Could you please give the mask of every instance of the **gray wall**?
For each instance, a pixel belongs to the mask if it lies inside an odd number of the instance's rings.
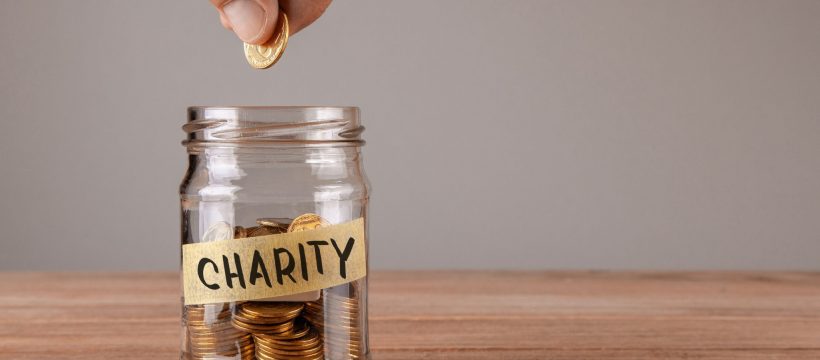
[[[374,187],[372,207],[372,263],[379,268],[503,268],[820,269],[820,1],[337,1],[314,26],[293,37],[283,60],[269,71],[253,71],[245,64],[240,41],[220,27],[216,13],[206,1],[4,1],[0,18],[0,230],[0,269],[177,269],[179,256],[177,186],[185,168],[185,153],[179,142],[188,104],[347,104],[361,106],[367,129],[366,165]]]

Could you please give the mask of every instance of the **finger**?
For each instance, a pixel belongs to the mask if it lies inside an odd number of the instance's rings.
[[[321,16],[330,4],[332,0],[279,0],[280,4],[284,10],[288,17],[288,19],[290,34],[294,34],[312,23]]]
[[[244,42],[255,44],[264,44],[272,35],[276,25],[279,9],[279,5],[277,0],[211,0],[211,2],[217,9],[220,15],[220,19],[224,26],[232,30]]]
[[[220,21],[223,26],[224,27],[229,30],[232,30],[230,23],[226,17],[225,16],[225,15],[220,12]]]

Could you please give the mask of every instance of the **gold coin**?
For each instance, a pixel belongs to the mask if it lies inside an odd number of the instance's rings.
[[[244,313],[238,313],[232,316],[237,321],[253,324],[279,324],[287,322],[294,319],[291,317],[266,317],[256,316]]]
[[[301,312],[304,306],[303,303],[297,302],[249,302],[241,305],[240,310],[242,312],[253,316],[266,317],[295,317]]]
[[[220,325],[225,322],[228,322],[230,316],[226,316],[219,314],[220,315],[207,318],[201,315],[198,317],[195,315],[190,315],[186,320],[188,325],[206,327],[216,327]]]
[[[287,229],[288,225],[292,222],[292,219],[286,218],[260,218],[256,220],[257,224],[265,226],[276,227],[280,228]]]
[[[271,342],[264,340],[255,337],[255,344],[261,347],[274,348],[278,349],[291,350],[298,350],[312,348],[320,345],[321,339],[317,336],[313,337],[313,338],[296,341],[289,341]]]
[[[192,346],[191,349],[198,353],[235,353],[237,348],[236,344],[231,346],[213,347],[198,347]]]
[[[202,319],[206,316],[213,317],[223,317],[231,314],[229,310],[213,309],[203,309],[199,308],[199,309],[193,308],[195,309],[187,309],[186,313],[188,318],[190,319],[194,318],[198,318]]]
[[[305,319],[301,318],[297,318],[294,322],[293,328],[287,332],[282,333],[278,334],[255,334],[254,337],[262,340],[260,341],[265,341],[277,343],[278,342],[289,342],[294,339],[300,338],[304,336],[309,332],[311,328]]]
[[[267,226],[258,226],[252,227],[247,229],[247,237],[265,236],[268,235],[278,234],[286,232],[286,229],[282,228]]]
[[[271,351],[263,350],[262,352],[269,356],[279,357],[286,358],[290,358],[294,357],[301,358],[305,356],[315,355],[315,354],[323,352],[323,347],[316,347],[316,348],[304,350],[290,351],[279,350]],[[261,349],[257,348],[257,353],[259,353]]]
[[[288,228],[288,232],[293,232],[300,231],[311,230],[322,227],[328,226],[331,224],[325,220],[318,215],[310,213],[306,213],[295,218]]]
[[[188,336],[191,341],[202,342],[214,342],[232,339],[240,339],[249,334],[246,332],[242,332],[234,328],[230,329],[223,329],[218,331],[200,330],[194,330],[189,327]]]
[[[311,355],[321,351],[323,347],[320,343],[309,347],[288,349],[275,346],[270,346],[267,344],[262,343],[258,343],[256,347],[257,352],[262,352],[268,354],[276,354],[282,356],[298,356]]]
[[[218,326],[219,324],[227,321],[229,317],[219,317],[221,318],[209,319],[205,319],[199,318],[201,319],[190,318],[186,319],[186,324],[190,326],[194,326],[210,328]]]
[[[263,352],[257,352],[256,357],[257,360],[275,360],[290,359],[297,360],[295,359],[302,360],[322,360],[326,359],[323,352],[320,352],[316,354],[308,356],[288,357],[283,357],[275,355],[270,355]]]
[[[279,234],[287,232],[287,227],[280,227],[265,225],[260,226],[264,228],[269,232],[267,233],[272,234]]]
[[[224,320],[222,322],[204,325],[198,324],[188,324],[187,327],[193,331],[200,332],[218,332],[223,330],[230,329],[232,325],[230,320]]]
[[[287,337],[280,334],[275,335],[263,334],[254,334],[254,338],[258,341],[260,341],[272,344],[298,344],[311,341],[316,338],[318,338],[318,333],[314,328],[310,327],[303,321],[301,321],[303,324],[301,328],[296,327],[291,332],[287,333]]]
[[[289,34],[289,30],[288,19],[285,13],[280,9],[277,23],[279,26],[273,37],[265,44],[259,45],[244,43],[244,50],[247,62],[253,67],[257,69],[264,69],[269,67],[276,63],[282,55],[287,45]]]
[[[257,324],[241,322],[234,319],[232,323],[234,327],[242,331],[254,333],[281,333],[289,331],[293,329],[293,323],[289,322],[280,324],[267,325],[263,324]]]
[[[210,333],[202,332],[191,333],[189,336],[192,341],[204,343],[225,342],[232,340],[243,339],[251,335],[251,334],[245,332],[241,332],[235,329],[231,329],[231,331],[223,331]]]
[[[357,299],[353,299],[335,296],[327,296],[325,306],[337,307],[352,308],[357,309],[359,304]]]
[[[313,338],[312,343],[306,343],[303,345],[293,345],[273,344],[267,343],[263,341],[255,340],[255,344],[258,350],[262,350],[267,353],[273,353],[285,351],[302,351],[314,349],[319,348],[322,346],[321,342],[318,337],[314,339]]]
[[[234,233],[234,237],[235,239],[239,239],[247,237],[247,229],[241,226],[236,226],[235,229]]]
[[[195,350],[191,351],[190,358],[194,359],[211,360],[223,359],[226,357],[234,358],[237,354],[241,354],[241,359],[253,359],[253,357],[255,350],[251,342],[249,345],[241,347],[240,349],[224,350],[220,350],[216,351],[212,350],[205,350],[201,351]]]
[[[242,347],[242,344],[250,344],[250,341],[241,341],[237,339],[237,340],[226,341],[222,342],[206,342],[196,341],[198,342],[191,341],[191,348],[197,350],[198,352],[213,351],[227,351],[234,350],[238,347]]]

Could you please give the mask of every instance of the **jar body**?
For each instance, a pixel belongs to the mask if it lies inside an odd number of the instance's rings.
[[[361,219],[366,235],[369,186],[362,168],[360,142],[340,141],[328,132],[342,132],[358,126],[358,109],[334,112],[342,123],[317,128],[310,108],[253,108],[250,116],[240,108],[231,108],[226,122],[208,127],[206,131],[234,134],[227,142],[223,138],[188,142],[189,167],[180,189],[182,225],[182,246],[222,241],[234,245],[247,239],[264,239],[276,247],[278,236],[299,230],[299,224],[314,218],[315,227],[331,227]],[[316,359],[369,359],[367,316],[367,275],[359,278],[319,289],[269,297],[191,304],[183,296],[181,359],[270,359],[293,358]],[[298,270],[283,273],[301,260],[303,266],[314,258],[307,250],[300,253],[276,254],[276,264],[268,259],[240,264],[239,258],[224,257],[224,268],[219,259],[199,267],[201,281],[203,271],[227,275],[228,284],[242,282],[242,291],[252,287],[250,282],[267,283],[269,288],[299,280]],[[202,108],[191,108],[189,124],[213,121]],[[197,280],[186,278],[186,261],[183,254],[183,284]],[[343,245],[337,254],[326,245],[324,257],[343,253]],[[366,274],[367,235],[362,240]],[[260,265],[265,271],[265,263],[270,272],[253,276]],[[188,139],[198,140],[209,135],[193,134]],[[187,130],[202,131],[201,126],[192,126]],[[295,113],[303,117],[296,121],[291,117]],[[301,275],[308,279],[307,269]],[[326,273],[338,270],[325,268]]]

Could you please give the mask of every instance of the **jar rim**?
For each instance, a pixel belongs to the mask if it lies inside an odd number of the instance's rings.
[[[261,110],[272,110],[295,109],[346,109],[358,111],[360,110],[358,106],[338,105],[192,105],[188,107],[188,111],[195,110],[215,109],[226,110],[254,109]]]
[[[190,148],[193,145],[221,145],[244,146],[276,145],[297,146],[360,146],[364,144],[360,134],[365,130],[359,119],[359,108],[354,106],[189,106],[188,111],[188,121],[181,129],[187,133],[187,139],[182,143]]]

